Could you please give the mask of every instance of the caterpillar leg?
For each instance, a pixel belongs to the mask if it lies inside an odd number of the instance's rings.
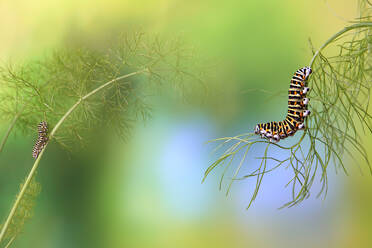
[[[307,94],[310,89],[309,87],[304,87],[303,91],[302,89],[302,94],[305,94],[303,95]]]
[[[267,138],[272,138],[274,136],[269,132],[267,132],[266,135]]]
[[[280,141],[280,139],[278,135],[274,135],[271,139],[270,137],[269,140],[271,143],[276,143]]]
[[[287,137],[287,136],[284,132],[280,134],[280,138],[283,139]]]
[[[301,123],[298,127],[299,130],[304,129],[305,129],[305,124],[303,123]]]
[[[311,113],[311,111],[309,110],[305,110],[303,113],[303,117],[309,116]]]
[[[309,103],[309,99],[308,98],[304,98],[302,102],[303,105],[307,105]]]

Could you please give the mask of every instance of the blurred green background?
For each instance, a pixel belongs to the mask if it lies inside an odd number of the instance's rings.
[[[336,175],[333,168],[329,169],[329,191],[325,201],[314,198],[320,187],[314,186],[312,198],[290,209],[276,210],[290,198],[290,192],[283,187],[288,181],[288,171],[280,170],[264,178],[262,189],[251,209],[245,211],[254,182],[246,180],[235,184],[229,197],[217,190],[219,178],[215,172],[202,186],[201,181],[204,171],[217,156],[210,154],[216,144],[204,144],[211,139],[251,131],[257,122],[270,119],[280,119],[286,111],[286,92],[290,76],[297,69],[309,63],[311,56],[308,38],[318,47],[330,36],[345,26],[346,21],[357,17],[357,2],[348,0],[280,1],[239,0],[221,1],[173,1],[169,0],[105,1],[38,0],[30,1],[0,1],[0,60],[17,62],[43,56],[48,52],[59,47],[80,44],[108,47],[110,38],[129,30],[139,30],[171,37],[180,34],[197,47],[216,67],[215,79],[207,82],[210,93],[203,102],[196,98],[185,101],[166,90],[150,97],[154,116],[145,123],[137,123],[127,143],[113,143],[100,155],[89,149],[78,154],[68,154],[55,145],[49,148],[41,163],[37,177],[42,184],[42,192],[37,201],[34,218],[25,226],[24,231],[13,247],[352,247],[370,247],[372,243],[372,178],[366,171],[362,177],[357,168],[365,165],[348,164],[353,176]],[[0,218],[4,219],[18,190],[18,186],[32,165],[31,150],[33,137],[12,136],[0,158]],[[249,89],[259,89],[285,93],[271,99],[261,91],[253,92]],[[370,150],[372,141],[370,134],[364,140]],[[0,129],[3,134],[8,126],[4,125]]]

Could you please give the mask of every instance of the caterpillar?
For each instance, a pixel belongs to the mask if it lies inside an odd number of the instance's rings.
[[[35,158],[36,159],[45,146],[48,141],[48,135],[47,137],[48,131],[48,126],[47,122],[43,121],[39,123],[37,127],[38,129],[38,137],[33,148],[32,153],[33,158]]]
[[[282,121],[276,122],[274,121],[266,123],[256,124],[254,132],[259,135],[263,138],[269,139],[270,142],[276,142],[289,136],[293,136],[298,130],[305,128],[305,117],[309,116],[311,112],[307,108],[309,100],[306,95],[310,89],[307,86],[307,81],[312,71],[310,67],[304,67],[297,70],[294,74],[290,82],[290,85],[288,93],[288,109],[286,118]]]

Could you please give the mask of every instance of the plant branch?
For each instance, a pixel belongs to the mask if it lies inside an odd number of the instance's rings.
[[[314,107],[312,117],[306,120],[306,129],[293,145],[287,147],[256,138],[252,138],[253,133],[221,138],[213,140],[223,142],[217,146],[216,151],[229,144],[224,153],[213,163],[205,171],[203,182],[211,171],[218,166],[225,166],[220,182],[220,188],[224,176],[238,152],[245,148],[248,149],[252,146],[261,143],[267,143],[264,155],[260,157],[261,163],[258,168],[243,178],[248,178],[253,176],[257,177],[255,190],[251,198],[248,208],[256,198],[262,179],[265,174],[274,170],[287,161],[294,172],[294,176],[287,185],[292,184],[292,200],[281,207],[289,207],[301,202],[310,195],[310,189],[318,172],[318,166],[320,166],[322,188],[319,194],[326,195],[328,186],[327,175],[328,166],[332,158],[339,163],[347,174],[341,155],[344,150],[351,154],[345,144],[346,140],[366,159],[366,153],[362,145],[358,142],[356,137],[351,137],[348,133],[348,126],[356,133],[351,111],[357,114],[362,125],[371,129],[366,119],[370,118],[366,110],[359,105],[353,105],[353,99],[364,92],[360,90],[362,86],[366,88],[366,94],[369,101],[369,86],[364,86],[361,81],[351,76],[362,77],[363,72],[368,69],[358,67],[352,76],[346,73],[338,76],[354,83],[345,82],[338,78],[327,74],[327,68],[333,73],[342,73],[332,67],[330,59],[322,55],[322,51],[329,45],[344,37],[347,32],[354,30],[372,28],[372,22],[361,22],[344,28],[330,37],[313,55],[310,61],[310,67],[318,71],[312,75],[312,81],[314,93],[317,97],[316,101],[320,106],[320,111]],[[267,155],[269,146],[276,147],[283,152],[287,149],[290,153],[287,158],[282,161],[276,161],[277,165],[266,171],[266,163],[272,158]],[[355,57],[351,52],[345,55],[341,51],[339,56],[347,67],[346,71],[350,71],[353,63],[363,63],[364,59]],[[359,46],[350,48],[356,50],[356,55],[361,57],[366,50],[363,46],[367,40],[356,41]],[[245,152],[233,176],[234,181],[247,156]],[[322,64],[317,68],[316,58],[327,65],[325,69]],[[344,122],[346,131],[339,131]],[[328,103],[330,93],[335,99]],[[330,77],[331,83],[327,82],[326,77]],[[227,193],[231,186],[231,181],[227,189]],[[307,146],[305,153],[302,148]],[[345,139],[344,143],[338,139]],[[343,108],[339,109],[337,103]],[[335,136],[334,131],[339,132]],[[342,102],[345,97],[346,103]]]
[[[10,134],[14,127],[16,123],[16,122],[21,114],[21,112],[17,113],[19,114],[16,114],[12,121],[10,125],[1,142],[0,147],[0,153],[1,153]]]
[[[315,53],[313,57],[310,62],[309,66],[311,69],[313,65],[315,60],[324,48],[334,41],[339,37],[345,33],[351,30],[359,28],[368,27],[372,27],[372,22],[363,22],[355,24],[354,24],[350,26],[346,27],[335,34],[326,41]]]
[[[14,241],[16,237],[17,236],[13,236],[4,248],[9,248]]]
[[[4,238],[6,232],[13,217],[24,194],[34,175],[38,167],[39,163],[48,144],[48,142],[35,161],[29,173],[25,182],[22,187],[10,212],[1,230],[0,235],[0,242],[2,242]],[[49,136],[50,141],[54,136],[57,131],[62,124],[69,116],[81,103],[81,102],[113,83],[126,78],[146,72],[148,72],[148,68],[144,68],[146,69],[141,70],[121,76],[113,79],[95,89],[79,99],[64,115],[53,128]]]

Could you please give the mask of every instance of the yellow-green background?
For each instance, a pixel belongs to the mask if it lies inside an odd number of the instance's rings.
[[[158,0],[114,1],[41,0],[27,1],[0,1],[0,60],[18,62],[42,56],[61,46],[90,43],[107,46],[106,42],[120,33],[132,30],[141,30],[170,37],[181,34],[218,68],[214,80],[206,81],[211,92],[207,101],[179,99],[167,91],[151,98],[154,110],[152,119],[145,123],[137,123],[127,144],[112,144],[111,152],[103,154],[84,152],[78,155],[61,152],[57,146],[51,146],[42,160],[37,177],[43,188],[35,209],[35,216],[26,226],[23,233],[13,247],[233,247],[372,247],[372,178],[364,169],[364,176],[360,176],[357,164],[348,163],[352,176],[337,175],[331,166],[329,170],[329,191],[326,200],[314,199],[320,185],[315,185],[311,198],[300,205],[289,209],[277,210],[289,197],[289,191],[283,188],[288,179],[288,172],[280,170],[264,179],[262,188],[252,209],[244,211],[254,184],[250,180],[236,183],[229,197],[218,191],[218,176],[212,173],[205,184],[200,184],[204,170],[216,157],[210,154],[214,144],[205,146],[204,142],[213,138],[237,134],[251,130],[257,122],[269,118],[278,119],[285,111],[286,95],[269,100],[265,93],[249,91],[253,88],[285,93],[291,74],[300,67],[307,65],[311,57],[308,37],[317,48],[331,35],[346,25],[345,21],[357,17],[357,3],[350,0],[311,1],[299,0],[279,1],[275,0],[185,1]],[[12,136],[0,158],[0,216],[4,220],[21,182],[32,164],[30,153],[33,137]],[[367,149],[371,148],[371,135],[365,137]],[[6,129],[5,123],[0,130],[4,133]]]

